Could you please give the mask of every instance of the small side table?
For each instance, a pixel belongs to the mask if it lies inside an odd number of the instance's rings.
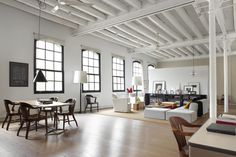
[[[133,106],[133,110],[139,110],[139,103],[134,103]]]

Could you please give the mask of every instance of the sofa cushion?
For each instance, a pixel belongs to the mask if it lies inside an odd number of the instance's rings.
[[[144,117],[147,118],[161,119],[165,120],[166,118],[166,112],[170,110],[171,109],[165,108],[146,108],[144,111]]]
[[[175,116],[180,117],[191,123],[195,121],[197,118],[197,112],[187,109],[181,108],[183,109],[181,109],[177,108],[179,109],[170,110],[166,112],[166,120],[169,120],[170,117]]]

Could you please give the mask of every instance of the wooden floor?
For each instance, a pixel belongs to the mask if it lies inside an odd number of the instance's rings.
[[[78,129],[73,123],[72,126],[66,125],[67,130],[64,134],[46,136],[44,135],[45,131],[43,128],[38,130],[38,132],[30,131],[29,136],[29,140],[24,139],[25,131],[20,132],[20,137],[15,136],[19,125],[17,124],[10,125],[9,132],[4,129],[0,129],[0,156],[5,157],[83,157],[178,157],[178,153],[176,141],[171,131],[170,125],[168,124],[148,122],[123,118],[94,114],[80,114],[75,116],[80,124]],[[207,118],[207,116],[200,119],[199,123],[204,122]]]

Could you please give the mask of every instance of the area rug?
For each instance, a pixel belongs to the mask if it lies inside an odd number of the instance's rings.
[[[102,109],[104,110],[100,110],[100,111],[96,113],[99,114],[109,116],[113,116],[122,118],[126,118],[131,119],[144,121],[148,122],[161,123],[165,124],[169,124],[169,122],[165,120],[152,119],[148,118],[144,118],[144,112],[143,110],[135,111],[131,111],[131,113],[124,113],[118,112],[114,112],[113,109]]]

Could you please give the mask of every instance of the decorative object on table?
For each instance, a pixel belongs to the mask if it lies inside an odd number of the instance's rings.
[[[175,91],[175,94],[180,95],[178,94],[182,94],[182,90],[180,89],[179,89]]]
[[[82,113],[82,85],[85,83],[87,83],[87,73],[84,71],[75,71],[74,74],[74,78],[73,83],[79,83],[80,85],[80,113]]]
[[[9,70],[10,68],[9,74],[10,72],[9,77],[10,75],[9,82],[9,86],[12,87],[28,87],[28,64],[26,63],[13,62],[9,62]]]
[[[161,94],[162,93],[163,94],[167,94],[167,90],[162,90]]]
[[[161,93],[159,92],[166,89],[166,85],[165,81],[153,81],[153,93]]]
[[[134,92],[133,91],[133,88],[131,87],[129,88],[127,88],[127,92],[130,93]]]
[[[187,92],[186,94],[190,94],[191,90],[192,92],[193,87],[190,85],[184,85],[184,91],[188,91]]]
[[[188,85],[192,86],[192,91],[195,91],[197,93],[195,94],[200,94],[200,82],[189,82]]]
[[[132,85],[136,86],[136,95],[135,102],[137,102],[138,96],[138,86],[141,86],[142,84],[142,77],[140,76],[134,76],[132,79]]]

